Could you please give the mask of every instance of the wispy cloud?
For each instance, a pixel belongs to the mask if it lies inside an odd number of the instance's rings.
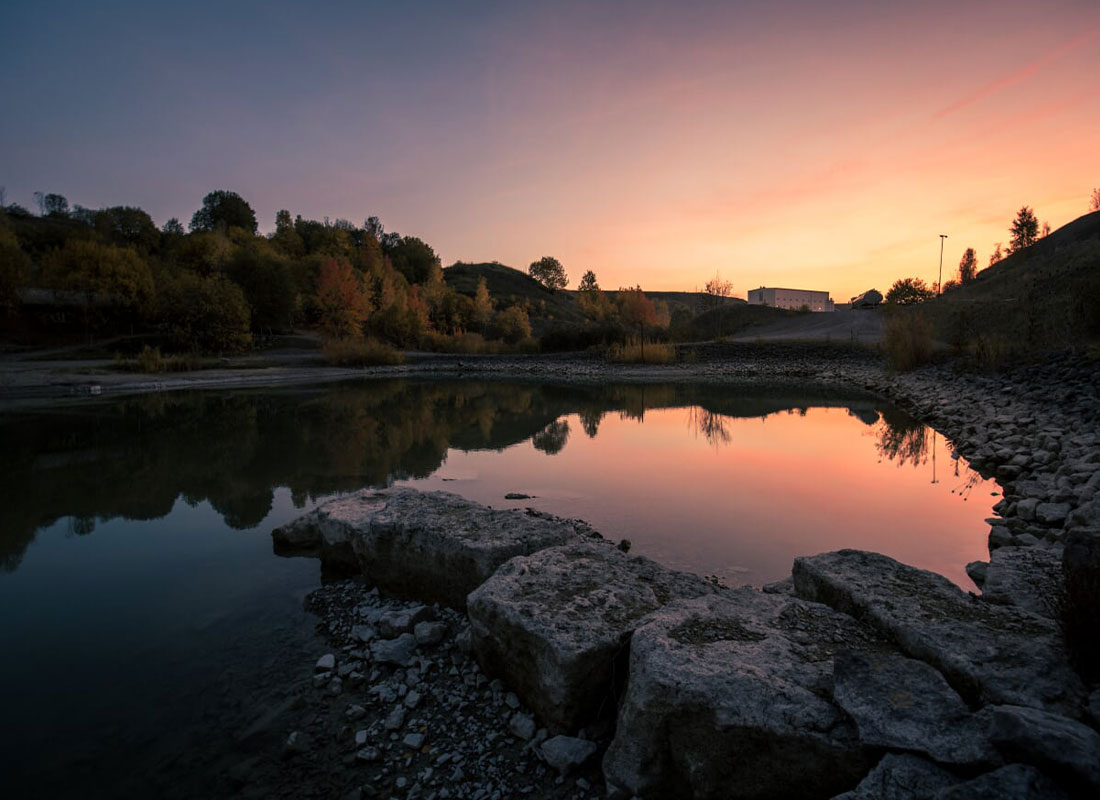
[[[1046,52],[1041,56],[1018,69],[987,84],[973,93],[942,109],[933,116],[933,120],[938,120],[978,103],[994,94],[1031,78],[1041,70],[1100,36],[1100,29],[1095,29],[1079,35]]]

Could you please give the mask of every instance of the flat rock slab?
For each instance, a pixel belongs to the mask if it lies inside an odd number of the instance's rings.
[[[716,588],[698,576],[671,570],[642,557],[628,555],[605,542],[578,542],[510,560],[469,596],[467,604],[476,655],[486,673],[503,678],[551,731],[569,733],[598,717],[615,714],[615,669],[623,680],[629,637],[641,618],[675,599],[714,593]]]
[[[879,763],[860,783],[854,790],[836,796],[833,800],[930,800],[936,792],[953,786],[959,781],[953,774],[932,762],[913,754],[886,754]]]
[[[586,523],[523,510],[494,510],[447,492],[421,492],[404,487],[377,491],[367,489],[327,503],[273,533],[277,551],[307,553],[357,564],[369,583],[401,596],[464,608],[467,594],[490,577],[499,566],[511,558],[586,537],[599,537]]]
[[[1062,596],[1062,547],[1020,547],[1010,546],[1000,548],[992,552],[983,587],[982,598],[989,602],[1007,605],[1015,605],[1037,614],[1055,619],[1057,599]]]
[[[834,662],[834,700],[858,724],[860,740],[865,744],[889,749],[922,752],[938,762],[949,764],[997,764],[998,756],[985,734],[986,720],[974,715],[939,672],[923,662],[890,653],[876,653],[856,650],[839,653]]]
[[[856,727],[841,709],[828,699],[835,654],[842,649],[881,648],[879,636],[852,618],[823,606],[781,594],[766,594],[748,587],[671,604],[649,616],[631,639],[628,687],[620,711],[616,734],[603,760],[604,772],[610,790],[621,796],[717,798],[827,798],[856,785],[875,762],[871,752],[859,742]]]
[[[1078,716],[1085,696],[1082,683],[1067,661],[1064,643],[1055,622],[1014,606],[1001,606],[970,597],[942,576],[908,566],[880,554],[854,550],[844,550],[796,559],[792,570],[798,596],[823,603],[868,622],[893,640],[908,655],[926,662],[942,672],[953,688],[972,704],[1001,703],[1037,707]]]

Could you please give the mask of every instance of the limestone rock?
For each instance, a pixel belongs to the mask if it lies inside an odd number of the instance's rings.
[[[1068,503],[1040,503],[1035,509],[1035,520],[1046,525],[1061,525],[1069,514],[1071,509]]]
[[[998,604],[1015,605],[1037,614],[1052,618],[1056,616],[1056,602],[1061,595],[1062,581],[1062,548],[1014,547],[1001,547],[992,552],[982,596],[984,600]]]
[[[856,728],[841,709],[827,699],[836,651],[881,646],[874,634],[851,618],[820,605],[747,587],[674,603],[650,615],[635,632],[630,645],[629,683],[620,711],[616,733],[603,761],[606,782],[627,796],[717,798],[827,797],[854,786],[874,763],[870,753],[858,740]]]
[[[884,756],[877,766],[866,776],[854,790],[836,796],[833,800],[928,800],[936,792],[954,785],[959,780],[945,769],[923,758],[910,754],[891,754]]]
[[[1011,764],[971,780],[937,792],[932,796],[933,800],[1069,800],[1069,796],[1049,778],[1033,767],[1020,764]]]
[[[344,564],[351,552],[368,582],[401,596],[463,608],[467,594],[491,576],[497,567],[516,555],[524,555],[585,537],[598,537],[586,523],[559,518],[529,510],[494,510],[447,492],[421,492],[407,488],[394,488],[381,491],[365,490],[328,502],[273,534],[277,551],[293,543],[302,551],[313,549]]]
[[[1013,606],[1000,606],[970,597],[942,576],[905,565],[883,555],[855,550],[843,550],[795,559],[793,573],[798,596],[825,604],[868,622],[893,640],[908,656],[925,661],[943,673],[952,687],[971,703],[1006,703],[1032,706],[1078,715],[1085,689],[1068,663],[1064,643],[1054,621]]]
[[[1082,791],[1100,794],[1100,734],[1086,725],[1066,717],[1030,708],[1015,706],[1000,706],[993,709],[989,730],[992,741],[1011,757],[1048,769],[1051,774],[1064,776]]]
[[[985,735],[982,722],[972,714],[961,698],[947,683],[941,674],[927,664],[892,653],[873,653],[859,650],[839,652],[834,663],[834,700],[857,723],[861,743],[889,749],[920,752],[943,764],[992,764],[998,761],[997,755]]]
[[[502,678],[552,731],[571,731],[602,715],[615,714],[615,673],[625,677],[626,646],[638,620],[671,600],[713,593],[718,589],[698,576],[673,571],[642,557],[630,556],[605,543],[579,542],[511,560],[469,595],[467,606],[476,656],[487,674]]]
[[[983,587],[988,575],[989,562],[981,561],[976,561],[968,563],[964,568],[967,574],[979,589]]]
[[[581,738],[560,735],[549,738],[541,744],[540,751],[547,764],[557,771],[562,775],[567,775],[584,766],[595,754],[597,750],[597,746],[594,742]]]
[[[371,652],[374,660],[380,663],[404,666],[416,651],[417,643],[414,634],[405,633],[394,639],[388,640],[376,640],[371,645]]]
[[[400,608],[381,614],[378,620],[379,631],[384,638],[393,638],[403,633],[411,633],[417,623],[433,620],[437,617],[435,610],[429,606],[419,605],[405,608]]]

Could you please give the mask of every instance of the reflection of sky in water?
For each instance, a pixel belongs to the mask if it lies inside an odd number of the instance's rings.
[[[646,410],[642,421],[611,412],[601,418],[595,438],[589,438],[578,414],[559,419],[552,456],[528,441],[498,453],[449,451],[445,465],[427,480],[405,482],[425,488],[442,488],[497,507],[526,506],[587,520],[611,539],[630,538],[634,551],[673,567],[721,577],[729,584],[760,584],[788,577],[793,557],[842,548],[873,549],[913,565],[944,574],[963,587],[974,589],[963,568],[968,561],[988,558],[985,524],[997,485],[980,479],[960,460],[952,459],[943,438],[908,420],[870,424],[878,414],[837,408],[813,408],[755,418],[730,417],[692,408]],[[508,491],[535,495],[535,500],[504,501]],[[558,450],[564,426],[569,434]]]

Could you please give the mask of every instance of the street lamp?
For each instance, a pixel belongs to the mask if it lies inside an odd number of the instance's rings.
[[[937,293],[941,295],[943,286],[942,281],[942,265],[944,241],[949,236],[945,234],[940,234],[941,242],[941,247],[939,269],[939,278],[937,286]]]

